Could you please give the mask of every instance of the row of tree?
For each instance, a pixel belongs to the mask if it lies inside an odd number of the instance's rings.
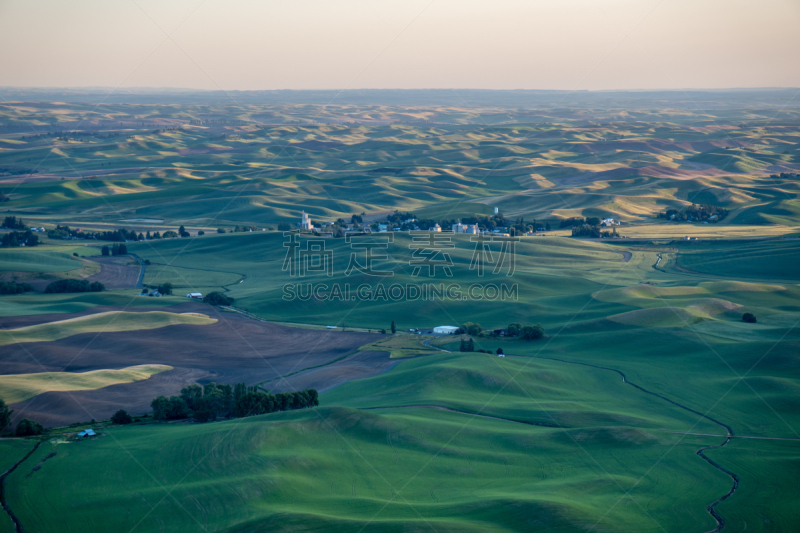
[[[501,329],[489,330],[485,332],[481,325],[477,323],[467,322],[459,327],[455,332],[455,334],[474,336],[483,336],[486,334],[490,336],[498,336],[503,335],[507,337],[520,337],[526,340],[535,340],[544,337],[544,329],[542,325],[538,323],[530,326],[524,326],[518,323],[510,323],[505,330]]]
[[[203,299],[204,302],[211,305],[222,306],[229,306],[233,304],[234,298],[230,297],[223,293],[218,291],[214,291],[207,294]]]
[[[83,231],[78,228],[71,228],[65,225],[63,226],[59,225],[55,228],[47,231],[47,237],[54,239],[67,239],[72,238],[92,240],[102,240],[116,242],[140,241],[165,239],[181,237],[190,237],[190,233],[185,230],[184,226],[180,226],[178,231],[166,230],[163,234],[157,231],[152,234],[148,231],[144,234],[122,228],[116,230],[99,232]],[[204,235],[204,231],[199,231],[197,235]]]
[[[657,214],[657,218],[664,218],[669,220],[681,222],[684,221],[698,221],[717,222],[725,218],[728,214],[728,210],[724,208],[707,204],[697,205],[693,204],[681,211],[675,209],[671,209]]]
[[[88,240],[102,240],[116,242],[120,242],[144,240],[145,238],[140,232],[138,235],[135,231],[122,228],[116,230],[92,232],[93,231],[83,231],[78,228],[71,228],[66,225],[57,225],[55,229],[48,230],[47,233],[48,238],[55,239],[67,239],[74,238]]]
[[[125,244],[121,243],[114,243],[111,247],[104,245],[101,250],[101,255],[105,257],[110,255],[115,256],[123,256],[128,254],[127,248]]]
[[[606,230],[602,230],[600,226],[586,224],[588,225],[577,226],[572,228],[572,236],[575,237],[604,238],[619,238],[620,236],[615,227],[610,231]]]
[[[213,421],[219,417],[231,418],[318,406],[318,393],[314,388],[295,392],[274,394],[258,391],[256,386],[248,386],[244,383],[239,383],[234,386],[210,383],[204,386],[195,384],[182,388],[180,396],[160,396],[151,402],[155,420],[170,420],[183,419],[191,417],[199,422]]]
[[[97,281],[90,283],[86,280],[63,279],[52,282],[46,287],[45,292],[50,294],[61,293],[101,292],[105,290],[104,285],[100,282]]]
[[[9,282],[0,282],[0,295],[4,295],[19,294],[26,292],[30,292],[34,291],[34,287],[27,283],[18,283],[14,281]]]
[[[518,336],[525,340],[536,340],[541,339],[544,335],[544,328],[540,323],[530,326],[523,326],[518,323],[510,323],[506,329],[506,336],[513,337]]]
[[[573,217],[561,220],[559,226],[561,228],[576,227],[580,227],[585,225],[592,226],[599,226],[601,221],[599,217],[590,217],[586,218],[578,217]]]

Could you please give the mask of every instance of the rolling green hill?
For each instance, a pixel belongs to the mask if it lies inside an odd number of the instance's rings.
[[[65,104],[56,111],[50,105],[6,103],[0,110],[0,119],[18,133],[0,134],[0,185],[10,196],[6,208],[14,214],[54,222],[125,224],[127,219],[152,218],[173,225],[211,227],[241,224],[265,226],[296,220],[303,209],[318,220],[334,220],[355,213],[380,213],[397,209],[421,212],[436,219],[466,216],[497,206],[508,216],[556,220],[572,216],[609,216],[631,222],[643,221],[668,208],[681,209],[697,201],[707,201],[733,211],[728,222],[800,224],[797,177],[798,153],[795,133],[783,127],[758,129],[744,123],[754,118],[749,112],[690,113],[685,110],[633,111],[598,109],[547,117],[529,109],[504,110],[505,124],[496,124],[498,109],[418,108],[409,110],[391,106],[254,106],[237,110],[233,121],[226,106],[102,105]],[[2,171],[12,177],[36,170],[35,178],[2,185]],[[795,119],[795,109],[781,109],[783,120]]]
[[[23,522],[41,531],[79,527],[140,528],[145,531],[161,527],[176,531],[193,529],[249,531],[268,529],[283,532],[307,527],[340,532],[362,527],[367,531],[406,530],[434,526],[439,531],[524,531],[533,527],[572,532],[579,524],[595,523],[607,530],[675,531],[714,526],[704,504],[727,490],[730,479],[706,465],[693,453],[699,443],[663,429],[688,430],[694,420],[670,405],[645,398],[606,372],[564,368],[553,362],[497,361],[486,355],[437,356],[401,363],[402,371],[393,377],[389,391],[380,377],[356,385],[365,396],[356,402],[386,408],[361,411],[347,405],[348,390],[322,399],[329,407],[292,413],[282,413],[208,425],[107,428],[108,436],[88,442],[42,447],[31,459],[32,465],[53,451],[57,453],[29,478],[24,468],[9,478],[9,499]],[[449,404],[475,413],[507,378],[507,373],[516,374],[517,385],[491,400],[496,407],[482,416],[424,408],[388,408],[413,402],[438,403],[454,394]],[[113,516],[101,510],[119,504],[132,489],[142,495]],[[565,428],[543,427],[503,420],[509,418],[565,424]],[[89,478],[70,474],[91,460],[97,473]],[[418,388],[419,379],[446,380],[447,387]],[[672,498],[663,498],[662,476],[668,475]],[[46,509],[26,495],[43,491]],[[163,488],[154,487],[149,472],[157,472]],[[52,522],[67,507],[72,509],[67,518]],[[457,399],[469,390],[471,397],[467,405]],[[599,398],[590,404],[580,400],[584,394]],[[568,392],[579,383],[583,393]],[[126,480],[124,485],[117,483],[118,472]],[[702,424],[694,429],[712,431]]]
[[[35,225],[162,232],[185,224],[192,237],[126,242],[128,250],[147,262],[145,285],[173,284],[174,296],[147,299],[131,288],[79,294],[26,293],[0,296],[5,344],[34,340],[36,354],[64,348],[58,341],[79,332],[102,334],[214,320],[168,312],[190,292],[222,291],[254,318],[325,330],[329,339],[345,330],[378,332],[395,325],[402,335],[370,336],[357,351],[312,368],[359,377],[321,391],[320,407],[203,424],[185,421],[120,426],[92,421],[98,437],[77,441],[74,434],[88,425],[53,430],[39,440],[0,439],[0,474],[40,444],[4,481],[3,497],[25,531],[529,532],[682,532],[727,531],[791,532],[800,521],[795,497],[800,444],[800,269],[798,176],[797,108],[756,109],[726,100],[703,111],[667,107],[676,97],[667,95],[651,109],[597,102],[596,110],[567,101],[552,108],[487,106],[275,103],[248,98],[245,106],[221,104],[3,102],[0,109],[0,198],[5,214]],[[368,223],[398,210],[441,221],[490,214],[497,208],[510,219],[558,225],[566,217],[614,217],[626,239],[572,239],[568,228],[523,238],[504,256],[499,241],[482,248],[470,235],[387,233],[348,239],[298,236],[294,262],[291,237],[276,229],[280,223],[297,223],[303,210],[318,224],[362,213]],[[100,263],[86,260],[106,241],[54,240],[41,235],[41,247],[0,249],[0,281],[85,277],[100,272]],[[79,403],[83,391],[121,386],[165,368],[136,369],[124,362],[99,374],[57,373]],[[701,203],[727,209],[720,223],[672,223],[656,214]],[[477,323],[485,330],[472,336],[475,348],[505,355],[459,352],[463,336],[414,335],[409,329]],[[51,375],[0,375],[14,401],[48,389]],[[210,370],[202,381],[222,380],[230,349],[224,341],[228,321],[219,319],[219,372]],[[544,338],[529,341],[504,336],[508,324],[543,325]],[[165,374],[152,379],[168,394],[178,394],[182,385]],[[230,332],[249,342],[250,320],[240,316]],[[391,240],[370,263],[364,248]],[[39,326],[27,315],[63,316]],[[0,513],[0,532],[15,530],[8,516]],[[102,312],[79,320],[71,315],[96,307]],[[380,359],[382,373],[359,373]],[[273,339],[254,336],[253,352]],[[304,331],[280,328],[290,341]],[[215,232],[253,225],[259,231]],[[427,248],[424,238],[448,239]],[[756,315],[757,323],[744,323],[743,313]],[[144,306],[162,311],[128,313]],[[292,375],[305,372],[300,358]]]

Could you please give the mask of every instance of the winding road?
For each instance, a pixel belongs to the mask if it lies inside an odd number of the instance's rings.
[[[531,358],[548,360],[568,364],[584,366],[613,372],[619,375],[624,383],[633,387],[646,394],[652,395],[677,407],[697,415],[725,429],[725,440],[718,444],[705,446],[697,450],[696,454],[713,467],[730,477],[733,482],[731,489],[705,508],[717,523],[716,527],[706,533],[719,533],[725,526],[725,520],[716,509],[717,505],[726,500],[738,489],[739,479],[737,475],[717,463],[704,454],[706,450],[724,447],[736,436],[734,430],[728,425],[718,420],[660,394],[649,390],[628,380],[624,372],[613,368],[587,363],[549,357],[535,356]],[[366,410],[391,409],[414,407],[434,409],[516,423],[557,428],[562,427],[554,423],[518,420],[460,410],[448,407],[429,404],[418,405],[371,407],[361,409]],[[21,464],[33,454],[44,441],[39,441],[26,455],[5,472],[0,475],[0,503],[13,522],[17,533],[25,533],[19,521],[10,508],[6,500],[5,489],[5,479],[10,474]],[[428,339],[421,343],[426,346],[447,353],[454,353],[449,351],[429,344],[432,339]],[[142,265],[141,282],[144,272],[144,265],[138,257],[134,256]],[[532,357],[509,354],[505,355],[509,357]]]
[[[734,431],[730,426],[696,410],[668,398],[658,393],[649,390],[628,380],[626,376],[622,371],[612,368],[592,364],[549,357],[533,356],[533,358],[544,359],[569,364],[580,365],[610,371],[619,375],[624,383],[633,387],[644,393],[657,397],[678,407],[701,417],[725,429],[725,439],[722,443],[703,447],[697,450],[696,454],[712,466],[730,477],[733,482],[731,489],[718,499],[707,506],[707,510],[717,523],[716,527],[706,533],[719,533],[725,526],[725,519],[716,511],[716,506],[727,499],[738,489],[739,481],[738,476],[712,460],[703,453],[707,450],[724,447],[736,436]],[[436,408],[479,416],[489,416],[430,405],[420,405],[420,407]],[[438,349],[447,353],[454,353],[429,344],[430,339],[422,342],[425,346]],[[509,357],[531,357],[509,354],[504,354]],[[520,420],[500,419],[520,423]],[[488,418],[500,418],[491,416]]]
[[[137,288],[143,288],[143,280],[145,275],[146,265],[144,261],[136,254],[130,254],[140,265],[140,272],[139,277],[135,286]]]
[[[725,527],[725,520],[716,510],[716,506],[727,499],[738,489],[739,479],[737,475],[721,466],[706,456],[703,452],[709,449],[725,447],[735,435],[734,430],[728,425],[698,411],[629,381],[623,372],[613,368],[579,362],[547,357],[535,356],[537,358],[590,367],[611,371],[621,376],[623,382],[647,394],[657,397],[678,407],[708,420],[724,428],[726,432],[725,440],[721,444],[706,446],[697,450],[695,453],[715,468],[729,476],[733,482],[731,489],[717,500],[707,506],[707,510],[717,522],[717,527],[706,533],[718,533]]]
[[[33,454],[44,441],[45,440],[39,440],[27,454],[10,468],[2,474],[0,476],[0,503],[13,522],[16,533],[25,533],[18,519],[9,506],[6,499],[5,490],[5,479],[10,474],[27,459]]]

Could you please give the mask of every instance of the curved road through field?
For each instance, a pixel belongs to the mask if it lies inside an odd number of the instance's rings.
[[[5,494],[5,479],[10,474],[21,464],[32,455],[45,440],[39,440],[25,456],[7,470],[7,471],[0,475],[0,503],[13,522],[16,533],[23,533],[24,531],[18,519],[8,505]]]
[[[716,528],[706,533],[718,533],[725,527],[725,520],[716,510],[716,506],[727,499],[738,489],[739,479],[737,475],[718,464],[704,454],[707,449],[725,447],[735,435],[734,430],[728,425],[698,411],[629,381],[622,371],[612,368],[586,363],[548,357],[534,356],[534,358],[545,359],[570,364],[592,367],[617,373],[621,377],[623,382],[647,394],[655,396],[676,406],[708,420],[724,428],[726,433],[723,443],[703,447],[697,450],[696,454],[715,468],[729,476],[733,482],[731,489],[718,499],[707,506],[707,510],[717,522]],[[429,345],[430,339],[421,343],[429,348],[435,348],[448,353],[452,353],[447,350]],[[469,412],[457,411],[478,416],[488,416]],[[504,354],[511,357],[531,357],[529,356],[517,356],[510,354]],[[517,420],[503,419],[512,422],[521,422]],[[427,405],[419,407],[436,407]],[[456,411],[448,408],[441,408],[447,410]]]
[[[587,363],[548,357],[534,356],[533,358],[549,360],[569,364],[585,366],[614,372],[620,376],[623,382],[647,394],[657,397],[678,407],[708,420],[724,428],[726,433],[723,443],[702,447],[695,453],[712,466],[729,476],[733,482],[732,488],[725,494],[707,506],[707,510],[717,522],[717,527],[706,533],[719,533],[725,526],[725,520],[716,510],[716,506],[727,499],[737,490],[739,482],[738,476],[715,462],[704,454],[707,449],[725,447],[735,435],[734,430],[728,425],[687,406],[683,405],[660,394],[649,390],[628,380],[625,374],[621,371],[613,368]],[[553,423],[517,420],[460,410],[447,407],[427,404],[417,405],[374,407],[362,408],[363,410],[407,408],[409,407],[428,408],[517,423],[549,427],[563,427]],[[43,441],[39,441],[23,458],[0,476],[0,503],[13,521],[16,533],[22,533],[23,530],[17,518],[11,510],[6,501],[4,488],[5,478],[11,473],[23,462],[32,455]],[[447,353],[452,352],[429,344],[430,339],[421,343],[426,346]],[[143,279],[144,265],[142,262],[142,274],[139,279]],[[505,355],[512,357],[526,357],[509,354]],[[136,256],[137,261],[141,260]]]
[[[143,280],[145,275],[146,265],[144,261],[136,254],[130,254],[140,265],[140,272],[139,277],[135,286],[135,288],[143,288]]]

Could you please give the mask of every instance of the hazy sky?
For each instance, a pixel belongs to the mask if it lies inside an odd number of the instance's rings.
[[[506,89],[618,89],[764,87],[800,87],[800,0],[287,0],[0,0],[0,86],[44,86],[169,87],[219,89],[470,88]]]

